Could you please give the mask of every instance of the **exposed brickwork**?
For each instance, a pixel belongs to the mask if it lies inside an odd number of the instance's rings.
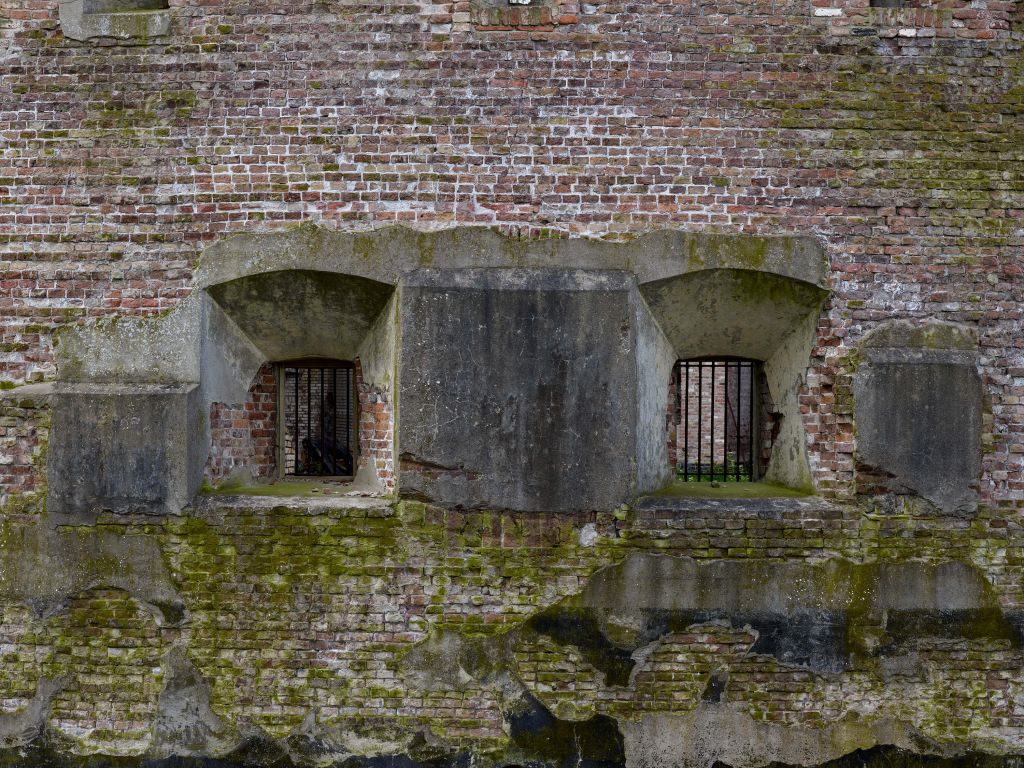
[[[278,434],[277,411],[277,386],[274,366],[266,363],[258,372],[241,408],[215,403],[211,408],[211,453],[207,463],[206,477],[215,485],[240,471],[254,479],[277,477],[276,455]],[[354,362],[358,405],[358,466],[369,468],[383,490],[394,490],[393,440],[394,436],[393,413],[389,390],[364,383],[359,359]]]
[[[45,452],[49,438],[50,415],[49,405],[45,398],[35,398],[15,392],[0,393],[0,509],[7,513],[36,510],[45,490]]]
[[[839,35],[878,36],[884,38],[897,38],[902,52],[913,53],[915,47],[931,45],[932,39],[953,38],[980,40],[991,39],[1008,32],[1016,2],[1004,0],[905,0],[896,7],[872,7],[870,0],[812,0],[815,15],[829,19],[831,33]]]
[[[277,471],[277,390],[274,366],[265,363],[258,371],[240,408],[217,402],[212,405],[210,411],[211,449],[206,468],[206,478],[215,485],[231,477],[238,479],[250,477],[255,479],[273,477]]]
[[[389,491],[395,489],[394,442],[394,413],[390,390],[386,388],[372,385],[364,381],[361,363],[356,359],[356,384],[359,402],[359,451],[358,462],[360,468],[369,468],[382,489]]]
[[[68,674],[67,686],[56,701],[53,722],[69,734],[100,728],[85,739],[108,750],[132,752],[147,741],[140,728],[153,715],[167,648],[179,643],[211,686],[211,704],[223,717],[243,719],[276,735],[286,735],[315,707],[323,721],[391,733],[427,729],[445,749],[502,744],[507,737],[496,691],[480,681],[423,686],[410,673],[406,654],[433,631],[448,630],[479,638],[512,636],[514,674],[558,716],[580,720],[596,713],[693,712],[714,673],[723,678],[722,701],[742,704],[755,720],[824,726],[858,711],[867,720],[889,716],[912,722],[932,737],[1018,738],[1024,726],[1021,653],[1002,640],[917,638],[907,650],[917,665],[885,681],[866,667],[828,676],[753,650],[756,632],[719,623],[695,624],[663,635],[636,653],[637,668],[628,681],[613,684],[574,647],[521,629],[524,619],[581,591],[594,571],[633,552],[653,551],[705,561],[816,562],[835,557],[854,562],[973,562],[986,573],[1005,608],[1024,608],[1024,528],[1002,525],[1008,510],[992,510],[972,522],[832,510],[811,503],[777,516],[723,507],[701,514],[653,506],[623,517],[609,514],[476,513],[405,503],[397,507],[345,509],[337,505],[312,509],[217,505],[159,523],[105,517],[101,527],[121,538],[144,533],[158,540],[188,615],[181,628],[154,624],[151,613],[117,590],[96,590],[77,596],[57,616],[41,617],[16,603],[0,601],[1,702],[26,702],[40,676]],[[581,532],[591,525],[599,536],[593,546],[580,545]],[[17,562],[22,554],[3,549],[0,562]],[[116,742],[106,729],[124,728]]]

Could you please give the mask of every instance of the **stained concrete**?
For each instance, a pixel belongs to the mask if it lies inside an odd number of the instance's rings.
[[[977,502],[977,483],[981,472],[982,384],[977,368],[977,339],[973,329],[952,324],[896,322],[881,327],[861,341],[863,360],[856,373],[854,387],[858,463],[880,474],[891,491],[917,494],[942,510],[951,513],[973,511]]]
[[[635,490],[650,490],[669,479],[663,424],[667,393],[667,349],[654,322],[637,323],[637,313],[643,311],[631,274],[605,271],[512,269],[508,270],[421,270],[408,275],[402,285],[400,408],[402,421],[399,442],[402,492],[466,506],[486,506],[528,510],[610,509],[627,499]],[[644,401],[638,382],[645,375],[664,382],[648,391],[649,401]],[[661,429],[641,428],[641,420],[660,419]],[[659,355],[665,356],[663,365],[645,371]],[[656,467],[638,475],[639,462]]]
[[[151,38],[167,35],[171,30],[172,12],[165,5],[154,0],[140,0],[130,3],[125,0],[59,0],[59,13],[62,34],[69,39],[83,41],[99,38],[109,38],[144,43]]]
[[[349,274],[388,283],[397,283],[403,275],[415,269],[516,268],[523,267],[630,271],[642,284],[709,269],[738,269],[769,273],[827,288],[829,263],[822,244],[812,236],[774,236],[715,234],[662,230],[618,242],[577,238],[515,238],[485,227],[461,227],[423,232],[402,226],[390,226],[363,232],[339,231],[304,224],[284,232],[236,235],[215,243],[204,251],[195,279],[196,287],[205,288],[251,275],[284,270],[316,270]]]
[[[641,285],[643,295],[679,359],[707,357],[740,357],[761,361],[777,417],[779,429],[764,479],[768,482],[803,490],[812,490],[812,482],[806,455],[804,426],[800,413],[798,394],[805,379],[811,350],[815,342],[817,320],[828,293],[815,280],[817,273],[810,269],[806,279],[774,272],[715,267],[688,272]]]
[[[304,270],[294,270],[250,276],[211,287],[208,293],[268,360],[284,360],[306,357],[321,357],[348,360],[356,358],[360,344],[387,303],[394,289],[391,285],[355,276]]]
[[[201,412],[197,385],[99,385],[81,384],[58,386],[55,396],[48,468],[48,512],[59,522],[89,523],[103,510],[157,514],[177,513],[197,492],[208,452],[207,444],[188,439]]]

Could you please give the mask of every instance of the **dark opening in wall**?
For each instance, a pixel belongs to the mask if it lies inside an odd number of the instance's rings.
[[[279,441],[281,456],[280,465],[285,476],[328,476],[346,480],[354,476],[358,442],[358,421],[354,366],[353,362],[315,359],[281,363],[278,367],[280,384]]]
[[[870,4],[869,7],[878,8],[903,8],[909,5],[909,0],[870,0]]]
[[[83,10],[86,14],[100,14],[125,13],[164,10],[169,8],[168,0],[85,0]]]
[[[759,362],[750,359],[721,357],[684,360],[677,363],[673,389],[677,392],[676,464],[678,475],[684,481],[750,482],[758,480],[762,476],[770,454],[770,446],[777,427],[772,406],[767,401],[767,390]]]

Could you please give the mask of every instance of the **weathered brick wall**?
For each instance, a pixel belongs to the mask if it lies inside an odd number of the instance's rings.
[[[830,728],[850,717],[902,719],[937,741],[1020,749],[1024,726],[1022,654],[1011,640],[990,634],[999,622],[982,616],[969,625],[974,636],[889,638],[896,617],[862,616],[867,625],[851,624],[849,641],[898,643],[914,662],[889,677],[878,676],[876,656],[851,654],[843,672],[825,672],[804,661],[784,661],[784,649],[756,646],[757,629],[697,618],[641,647],[629,678],[611,674],[609,649],[595,653],[585,625],[570,643],[559,633],[587,583],[600,569],[635,553],[654,552],[706,562],[753,563],[757,573],[771,573],[765,563],[816,564],[833,558],[871,568],[887,563],[971,563],[989,578],[1002,611],[1024,609],[1024,540],[1021,525],[1005,526],[1006,508],[985,512],[971,522],[856,512],[805,501],[774,512],[725,503],[702,510],[653,504],[614,514],[474,513],[409,503],[355,507],[324,501],[207,502],[187,516],[162,520],[105,517],[93,535],[156,541],[181,602],[180,618],[116,589],[88,589],[45,616],[10,601],[0,601],[0,702],[13,709],[26,705],[41,678],[63,681],[46,721],[59,733],[80,740],[77,749],[136,755],[150,748],[172,647],[182,651],[209,686],[209,703],[228,729],[243,727],[276,737],[288,736],[315,709],[320,727],[336,726],[390,744],[412,743],[417,730],[428,736],[427,754],[508,747],[507,702],[489,675],[503,668],[559,717],[575,722],[603,713],[630,719],[645,713],[688,714],[705,701],[712,674],[720,679],[720,697],[758,721]],[[26,524],[6,523],[0,573],[24,565],[24,553],[10,547]],[[445,635],[466,649],[456,662],[431,643]],[[659,584],[632,584],[636,599],[659,592]]]
[[[235,475],[237,480],[245,477],[266,478],[274,476],[277,471],[277,386],[273,364],[264,364],[257,373],[247,393],[245,402],[239,408],[223,403],[212,403],[210,412],[211,449],[206,468],[206,478],[215,485]]]
[[[834,295],[822,319],[804,406],[812,469],[820,491],[842,496],[854,493],[853,432],[844,404],[850,346],[877,321],[895,316],[940,318],[979,324],[992,418],[984,497],[1015,498],[1024,488],[1024,456],[1012,434],[1020,392],[1020,192],[1011,181],[1019,172],[1019,28],[1019,10],[1009,3],[961,3],[947,15],[953,35],[901,53],[872,34],[835,35],[836,17],[819,11],[865,12],[863,3],[758,3],[565,6],[566,22],[533,32],[475,30],[464,4],[271,2],[257,9],[235,2],[175,2],[172,34],[147,45],[72,42],[61,37],[56,1],[4,1],[1,133],[9,148],[0,159],[3,377],[17,383],[53,376],[53,331],[68,322],[167,310],[190,291],[190,277],[203,246],[235,232],[263,231],[303,221],[356,229],[399,221],[423,227],[486,223],[524,234],[546,232],[615,237],[666,227],[767,233],[814,232],[827,243],[835,271]]]
[[[37,509],[46,491],[45,456],[49,436],[50,418],[49,404],[46,399],[10,391],[0,393],[0,509],[5,513],[15,513]]]
[[[396,744],[419,729],[440,753],[507,743],[500,688],[484,669],[464,678],[418,674],[414,652],[440,633],[516,640],[502,670],[559,713],[693,712],[714,673],[728,677],[723,696],[760,720],[825,726],[847,719],[901,718],[932,740],[1023,752],[1020,647],[984,624],[957,638],[920,636],[908,650],[921,664],[883,681],[871,658],[835,675],[811,671],[753,650],[747,629],[699,623],[663,634],[626,685],[615,684],[573,644],[526,625],[550,606],[578,595],[595,572],[634,551],[775,567],[789,562],[968,563],[983,575],[1004,612],[1024,609],[1024,339],[1021,3],[974,0],[883,12],[862,1],[543,3],[514,15],[484,2],[171,0],[175,18],[166,40],[77,43],[62,37],[56,0],[0,0],[0,379],[17,384],[53,379],[58,330],[67,324],[167,311],[188,295],[203,248],[233,234],[274,231],[306,221],[337,229],[369,229],[396,222],[424,229],[486,224],[515,235],[628,239],[659,228],[759,234],[812,233],[826,245],[834,276],[799,402],[813,478],[820,494],[843,502],[872,487],[856,474],[852,387],[859,339],[892,318],[950,320],[978,328],[985,402],[982,505],[974,516],[940,516],[910,499],[790,509],[776,515],[741,507],[690,512],[651,505],[598,516],[447,511],[413,504],[346,508],[296,504],[207,508],[168,520],[112,518],[68,533],[90,546],[102,536],[154,544],[147,560],[182,602],[182,616],[168,617],[104,555],[70,595],[30,595],[21,573],[43,585],[70,550],[44,551],[42,527],[20,517],[26,490],[43,490],[48,411],[5,394],[0,420],[0,477],[5,515],[0,532],[0,706],[5,717],[26,709],[42,679],[63,681],[42,718],[78,752],[141,753],[149,748],[172,647],[183,651],[208,686],[212,711],[230,727],[284,737],[310,714]],[[361,385],[361,457],[393,488],[394,392]],[[218,448],[231,441],[236,414],[218,412]],[[239,459],[232,447],[214,472]],[[496,645],[475,656],[498,658]]]

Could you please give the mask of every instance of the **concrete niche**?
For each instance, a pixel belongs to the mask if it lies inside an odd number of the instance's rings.
[[[609,509],[626,500],[632,493],[654,489],[669,479],[663,428],[667,396],[663,387],[643,388],[639,372],[660,370],[667,381],[673,353],[642,302],[633,275],[622,271],[541,269],[449,270],[424,269],[411,272],[402,282],[400,408],[400,482],[403,492],[461,505],[536,510]]]
[[[823,285],[828,269],[819,252],[809,249],[784,263],[758,265],[754,270],[737,259],[720,259],[701,268],[641,285],[641,291],[680,359],[707,357],[740,357],[762,361],[765,379],[779,417],[778,433],[764,477],[767,482],[806,491],[813,490],[805,446],[805,433],[799,410],[799,390],[804,381],[821,306],[828,294]]]
[[[976,487],[981,468],[982,384],[977,369],[977,337],[972,328],[946,323],[917,324],[900,321],[886,324],[866,335],[861,345],[863,360],[856,374],[854,384],[858,466],[861,474],[869,473],[891,491],[917,494],[946,512],[971,511],[976,504]]]
[[[209,411],[213,403],[241,405],[257,370],[265,363],[306,356],[362,361],[364,380],[371,385],[394,381],[394,286],[353,274],[285,269],[236,276],[207,285],[166,316],[71,329],[62,336],[59,352],[59,379],[54,394],[53,433],[49,463],[49,508],[58,520],[90,523],[101,509],[167,514],[179,512],[200,490],[211,443]]]

